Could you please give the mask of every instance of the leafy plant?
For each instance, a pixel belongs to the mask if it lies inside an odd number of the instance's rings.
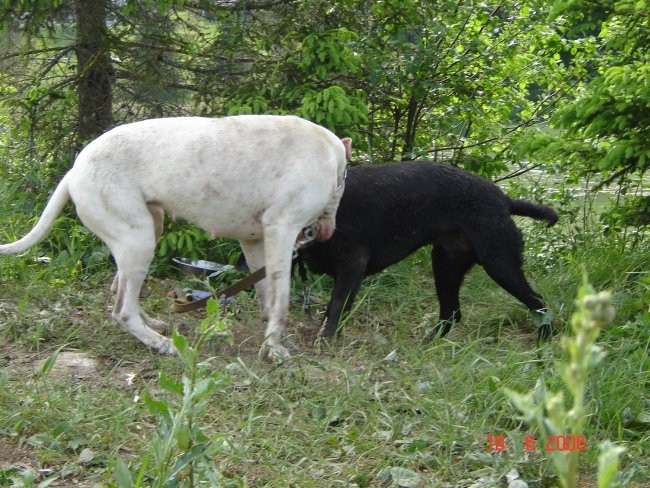
[[[364,97],[362,92],[358,91],[353,95],[348,95],[343,88],[336,86],[331,86],[321,91],[309,91],[303,98],[302,105],[298,111],[299,115],[339,132],[346,130],[348,127],[358,125],[367,120],[367,108],[364,102]]]
[[[157,253],[162,257],[173,257],[177,256],[190,257],[196,259],[203,255],[205,247],[209,244],[210,239],[207,233],[199,228],[188,224],[180,223],[168,223],[165,233],[161,236]]]
[[[529,156],[558,163],[570,174],[587,173],[602,175],[604,184],[614,183],[624,176],[645,174],[650,166],[650,122],[647,109],[650,103],[649,76],[649,18],[645,13],[650,7],[648,0],[605,0],[597,4],[584,0],[573,0],[566,2],[556,2],[549,17],[566,30],[564,61],[583,68],[576,68],[577,78],[564,88],[572,93],[573,100],[554,111],[549,121],[556,133],[540,132],[533,136],[527,151]]]
[[[620,230],[625,227],[631,226],[641,229],[645,229],[650,227],[650,196],[642,195],[637,196],[632,196],[627,198],[624,205],[614,207],[601,215],[601,220],[606,224],[610,226],[615,230]]]
[[[225,482],[214,460],[214,456],[221,451],[227,442],[223,439],[216,442],[206,434],[201,419],[210,405],[213,394],[229,383],[228,372],[216,370],[209,362],[200,361],[200,349],[206,342],[216,339],[231,342],[232,338],[227,319],[221,315],[217,300],[210,300],[207,307],[207,317],[200,323],[199,336],[194,345],[189,345],[185,337],[174,331],[172,338],[183,369],[181,379],[175,379],[163,372],[159,374],[158,385],[167,395],[163,397],[145,391],[143,397],[144,404],[158,421],[157,431],[138,466],[127,467],[121,457],[116,457],[114,463],[114,474],[119,488],[131,488],[143,486],[162,487],[196,486],[207,482],[212,486],[223,486]]]

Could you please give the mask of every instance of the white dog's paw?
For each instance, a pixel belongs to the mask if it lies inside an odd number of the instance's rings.
[[[262,358],[271,362],[280,362],[291,357],[289,351],[283,345],[279,344],[270,345],[266,344],[260,349],[260,354]]]
[[[156,349],[162,354],[167,355],[177,355],[177,351],[172,341],[168,338],[162,337]]]

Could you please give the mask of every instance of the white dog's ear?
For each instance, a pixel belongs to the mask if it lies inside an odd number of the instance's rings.
[[[352,143],[352,139],[348,137],[344,138],[341,139],[341,140],[345,148],[346,158],[347,161],[351,161]]]

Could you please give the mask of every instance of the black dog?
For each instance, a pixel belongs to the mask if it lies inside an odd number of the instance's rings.
[[[333,275],[334,287],[326,313],[327,321],[323,335],[330,337],[336,334],[343,309],[349,312],[364,277],[376,273],[406,257],[424,245],[432,244],[433,273],[440,307],[439,322],[428,337],[444,336],[454,323],[460,320],[459,288],[467,271],[476,263],[480,264],[494,281],[533,311],[545,308],[541,296],[531,288],[522,271],[523,242],[520,231],[511,218],[512,214],[547,220],[550,227],[558,220],[558,214],[550,207],[509,198],[494,184],[478,176],[452,166],[428,162],[404,162],[381,165],[356,166],[349,169],[344,192],[336,218],[336,231],[329,241],[315,242],[300,250],[300,254],[312,272]],[[546,324],[537,331],[541,339],[550,335],[550,325]]]

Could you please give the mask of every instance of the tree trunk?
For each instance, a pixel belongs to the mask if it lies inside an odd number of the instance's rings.
[[[76,39],[76,46],[79,108],[79,112],[77,133],[79,144],[84,145],[92,139],[109,129],[113,125],[112,106],[112,86],[114,74],[110,58],[110,42],[106,25],[106,14],[107,0],[77,0],[76,5],[77,28]]]
[[[406,129],[404,137],[401,160],[408,160],[413,159],[414,155],[413,153],[414,149],[418,125],[421,119],[421,115],[426,95],[419,100],[414,93],[410,96],[407,113]]]

